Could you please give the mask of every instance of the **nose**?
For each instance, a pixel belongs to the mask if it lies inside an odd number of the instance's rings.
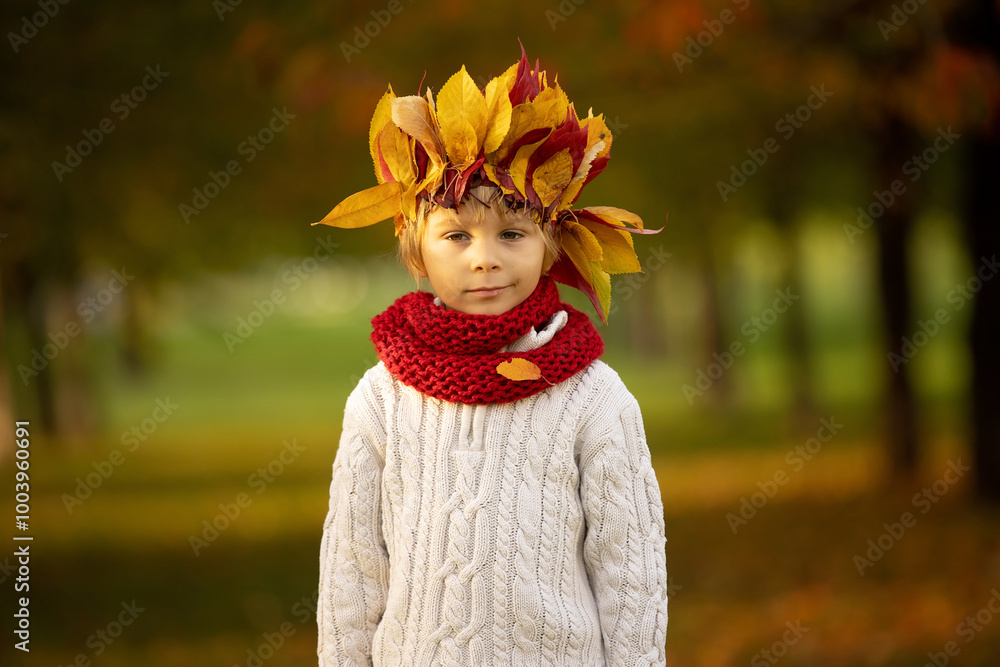
[[[491,272],[500,269],[501,265],[500,258],[496,242],[491,239],[477,239],[470,248],[472,269],[477,272]]]

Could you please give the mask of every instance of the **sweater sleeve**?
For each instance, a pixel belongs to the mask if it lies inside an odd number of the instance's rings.
[[[348,398],[339,446],[334,460],[328,512],[324,525],[320,555],[319,594],[317,609],[319,667],[370,665],[373,635],[385,609],[388,583],[388,556],[382,532],[381,477],[384,463],[385,435],[383,420],[369,381],[367,375]]]
[[[638,403],[616,376],[593,406],[581,429],[581,493],[586,523],[584,559],[598,608],[608,666],[664,665],[667,618],[667,578],[665,556],[665,533],[662,501],[647,445]]]

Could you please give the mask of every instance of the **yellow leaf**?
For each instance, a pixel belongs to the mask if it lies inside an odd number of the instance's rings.
[[[508,154],[516,138],[523,136],[526,132],[526,128],[530,127],[537,115],[537,111],[530,104],[520,104],[512,108],[511,117],[508,132],[491,158],[491,162],[501,162]]]
[[[598,262],[589,261],[585,252],[577,238],[574,234],[563,234],[562,239],[562,247],[581,276],[594,290],[599,302],[602,319],[606,321],[606,317],[610,304],[611,292],[610,275],[602,270]]]
[[[420,183],[414,183],[402,190],[401,197],[400,212],[404,219],[414,220],[416,217],[416,195],[420,188]],[[399,229],[398,220],[397,222],[397,229]]]
[[[553,87],[542,90],[531,103],[532,103],[543,117],[546,125],[554,127],[559,125],[565,121],[569,104],[568,98],[563,90],[557,84]]]
[[[425,98],[418,96],[406,96],[392,99],[391,110],[392,120],[398,127],[423,145],[428,154],[429,159],[434,162],[442,162],[442,154],[443,148],[436,123],[431,114],[430,106]]]
[[[644,229],[642,219],[637,215],[621,208],[606,206],[593,206],[582,209],[606,219],[610,219],[611,222],[629,224],[641,230]]]
[[[580,224],[587,228],[599,241],[602,249],[601,268],[610,274],[616,274],[642,272],[641,265],[635,252],[631,234],[627,231],[611,228],[594,221],[581,217]]]
[[[390,85],[389,89],[383,96],[378,103],[370,124],[369,142],[370,152],[373,162],[377,179],[380,184],[386,182],[381,172],[379,160],[376,148],[379,135],[387,124],[391,122],[391,103],[395,96]]]
[[[606,145],[603,140],[588,148],[583,157],[577,171],[574,175],[573,179],[582,179],[586,177],[590,170],[591,165],[593,161]]]
[[[529,360],[521,358],[512,358],[510,361],[502,362],[496,367],[497,372],[501,375],[511,380],[517,381],[528,380],[535,380],[542,377],[540,368]]]
[[[522,146],[517,152],[510,165],[509,172],[517,188],[521,195],[526,197],[525,189],[526,171],[529,158],[538,146],[547,139],[547,136],[536,142]]]
[[[600,263],[602,258],[602,247],[593,233],[581,223],[570,220],[567,223],[566,228],[569,233],[575,236],[585,254],[586,260],[590,262]]]
[[[486,137],[487,123],[487,102],[464,66],[442,86],[437,98],[437,118],[446,152],[453,165],[460,169],[474,162]]]
[[[322,220],[311,224],[324,224],[341,228],[357,228],[371,225],[391,217],[400,209],[401,185],[397,182],[386,182],[352,195],[341,202]]]
[[[588,138],[587,143],[588,151],[599,142],[603,141],[605,145],[594,155],[592,159],[597,159],[608,154],[612,144],[613,138],[603,119],[603,114],[596,117],[589,116],[586,125],[588,132]]]
[[[563,119],[553,120],[551,111],[556,105],[558,100],[551,99],[540,103],[525,103],[515,106],[512,110],[510,127],[506,136],[492,158],[493,162],[500,162],[506,157],[515,141],[532,130],[545,127],[550,130],[561,123]]]
[[[512,71],[508,69],[508,74],[495,78],[488,83],[485,92],[488,107],[487,120],[487,131],[483,146],[484,153],[492,153],[498,148],[510,129],[512,108],[509,97],[509,90],[512,84],[512,75],[507,75]]]
[[[574,177],[563,191],[558,204],[555,210],[563,210],[568,208],[572,203],[578,194],[584,184],[585,178],[581,177]]]
[[[532,185],[542,204],[546,207],[554,201],[568,185],[573,175],[573,166],[570,152],[567,148],[559,151],[535,169],[532,176]]]
[[[409,136],[393,124],[388,124],[380,134],[378,140],[382,156],[396,180],[408,187],[415,179],[414,167],[410,144],[411,140]]]
[[[393,221],[394,223],[394,236],[398,237],[404,228],[406,223],[406,219],[402,212],[403,211],[397,211],[394,215]]]

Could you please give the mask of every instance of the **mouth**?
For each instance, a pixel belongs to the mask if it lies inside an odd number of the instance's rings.
[[[497,296],[507,289],[507,286],[498,286],[494,287],[485,287],[467,290],[470,294],[483,298]]]

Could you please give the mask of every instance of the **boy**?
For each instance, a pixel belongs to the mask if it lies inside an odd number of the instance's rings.
[[[437,297],[423,291],[406,294],[371,322],[380,363],[368,371],[348,398],[320,552],[319,665],[663,665],[667,616],[663,511],[638,405],[614,371],[598,359],[604,346],[586,315],[559,300],[555,279],[585,291],[604,320],[610,300],[609,272],[640,271],[628,232],[643,232],[641,220],[629,212],[609,207],[570,208],[583,186],[605,167],[612,139],[601,117],[580,120],[558,85],[549,88],[544,72],[531,69],[522,49],[522,59],[480,91],[462,67],[437,95],[396,98],[390,89],[376,108],[369,143],[380,184],[346,199],[321,222],[350,229],[394,217],[403,265],[417,278],[427,278]]]

